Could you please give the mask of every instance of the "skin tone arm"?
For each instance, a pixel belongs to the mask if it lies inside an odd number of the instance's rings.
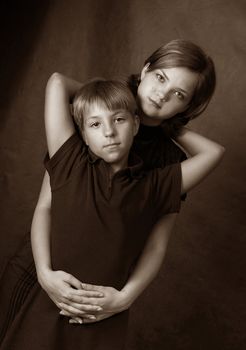
[[[183,128],[180,136],[177,137],[176,140],[180,146],[184,148],[184,149],[191,157],[181,163],[182,179],[182,183],[181,194],[185,193],[189,191],[196,186],[211,173],[214,168],[218,165],[221,160],[223,156],[225,151],[224,147],[211,140],[210,140],[199,134],[192,131],[187,128]]]

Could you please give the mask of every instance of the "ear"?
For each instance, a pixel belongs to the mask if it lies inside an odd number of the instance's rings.
[[[135,115],[134,120],[134,137],[138,132],[140,124],[140,120],[138,115]]]
[[[140,76],[141,81],[145,76],[147,72],[150,65],[150,63],[147,63],[142,70]]]

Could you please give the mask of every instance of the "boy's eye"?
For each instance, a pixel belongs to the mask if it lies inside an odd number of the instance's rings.
[[[174,91],[174,95],[179,99],[182,100],[184,99],[184,95],[180,92],[178,91]]]
[[[158,73],[156,73],[156,76],[157,80],[161,81],[159,82],[164,82],[165,80],[164,76]]]
[[[90,124],[90,127],[97,128],[101,125],[100,124],[99,122],[92,122],[94,123]]]
[[[123,117],[119,117],[115,118],[115,120],[116,123],[120,123],[124,122],[125,118]]]

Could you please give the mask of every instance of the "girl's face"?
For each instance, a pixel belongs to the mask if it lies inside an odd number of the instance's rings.
[[[138,101],[142,110],[141,121],[147,125],[159,125],[162,121],[170,118],[186,110],[193,96],[194,91],[198,81],[198,74],[193,72],[186,68],[182,67],[166,68],[157,69],[152,71],[148,71],[148,65],[146,65],[141,72],[141,80],[138,89],[137,95]]]

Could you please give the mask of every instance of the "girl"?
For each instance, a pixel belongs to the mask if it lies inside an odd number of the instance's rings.
[[[185,158],[184,154],[169,137],[175,136],[189,120],[198,116],[207,106],[215,88],[215,74],[213,62],[199,47],[188,41],[180,40],[175,40],[157,50],[146,61],[141,74],[129,77],[129,85],[137,98],[141,123],[139,131],[133,146],[135,151],[142,157],[146,169],[159,167],[178,162]],[[66,272],[61,271],[48,275],[39,275],[39,281],[54,302],[62,309],[64,314],[71,315],[83,315],[83,322],[93,322],[101,319],[117,311],[112,301],[111,288],[99,287],[83,284],[84,290],[79,290],[82,283]],[[49,225],[44,226],[43,222],[48,222],[50,210],[47,204],[50,200],[50,192],[48,178],[46,174],[38,203],[35,212],[32,228],[33,238],[48,229]],[[163,241],[157,248],[155,236],[150,237],[146,247],[146,255],[150,258],[142,260],[152,261],[154,248],[158,250],[158,263],[152,273],[152,277],[156,274],[164,256],[168,238],[175,221],[174,214],[170,217],[166,217],[162,224],[163,228],[159,230],[159,238]],[[48,88],[56,85],[56,90],[66,104],[66,111],[68,111],[68,102],[82,84],[56,74],[49,80]],[[55,127],[59,136],[71,132],[71,119],[67,117],[68,113],[63,113]],[[24,300],[18,296],[23,294],[19,288],[19,293],[15,298],[15,310],[11,309],[11,317],[8,316],[7,321],[3,316],[4,326],[5,331]],[[2,287],[7,289],[7,282],[11,273],[11,263],[2,281]],[[147,286],[151,279],[146,274],[143,278],[143,289]],[[190,85],[189,78],[192,74],[197,77],[195,86]],[[96,315],[92,315],[98,305],[104,303],[103,311],[97,311]],[[136,286],[136,296],[141,293],[141,287],[134,283],[134,278],[131,286]],[[23,276],[19,276],[13,283],[14,287]],[[29,248],[27,244],[22,254],[25,255]],[[35,280],[35,276],[30,273],[30,281]],[[19,265],[23,264],[23,259],[19,259]],[[21,275],[25,275],[27,270],[24,265],[25,272]],[[9,297],[14,293],[8,293]],[[82,304],[84,300],[88,304]],[[81,322],[81,318],[76,320]]]
[[[49,173],[52,192],[52,204],[51,247],[49,247],[49,234],[38,235],[39,248],[34,241],[34,248],[38,274],[52,274],[60,269],[70,272],[80,279],[91,279],[93,283],[111,285],[111,296],[118,309],[118,314],[106,320],[83,327],[70,326],[66,320],[59,317],[55,306],[39,286],[31,292],[3,345],[2,349],[22,350],[28,346],[37,349],[66,349],[70,348],[87,349],[123,349],[128,314],[127,310],[136,296],[135,292],[143,282],[138,278],[146,273],[145,266],[156,265],[156,261],[138,262],[134,278],[127,279],[145,245],[149,233],[158,237],[164,215],[171,215],[179,210],[180,202],[180,194],[190,190],[210,172],[221,158],[222,148],[217,144],[191,132],[184,130],[179,140],[188,150],[192,157],[180,163],[151,171],[142,170],[142,160],[129,152],[139,124],[138,117],[134,116],[135,105],[133,96],[122,83],[109,81],[95,81],[83,86],[74,100],[74,113],[85,143],[79,138],[71,124],[70,132],[62,135],[57,133],[55,126],[61,116],[68,117],[66,107],[56,85],[52,84],[47,88],[45,107],[45,120],[49,157],[45,163]],[[193,76],[190,81],[195,85],[197,77]],[[52,258],[51,266],[50,249]],[[142,256],[146,256],[146,250]]]

